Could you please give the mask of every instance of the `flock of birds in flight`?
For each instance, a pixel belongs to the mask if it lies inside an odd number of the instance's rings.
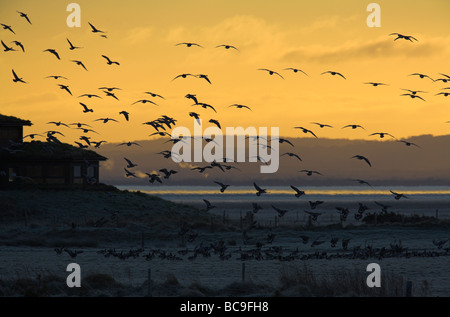
[[[98,149],[107,140],[95,141],[86,135],[92,133],[99,134],[89,124],[77,122],[73,123],[64,123],[60,121],[51,121],[47,123],[57,126],[73,127],[82,131],[83,135],[79,138],[81,142],[74,142],[78,147],[83,149],[93,146]],[[148,136],[170,137],[167,141],[173,143],[184,142],[184,137],[173,139],[168,131],[176,125],[177,119],[164,115],[156,119],[142,124],[154,127],[155,132]],[[223,172],[234,169],[239,170],[235,165],[229,163],[237,163],[230,159],[224,158],[222,162],[213,162],[205,166],[198,166],[191,169],[202,173],[210,169],[217,168]],[[157,172],[145,173],[149,178],[150,183],[161,183],[179,171],[162,168]],[[166,100],[162,95],[148,91],[144,93],[154,99],[140,99],[132,103],[133,105],[139,103],[157,105],[156,99]],[[190,93],[185,95],[185,98],[194,102],[193,106],[197,106],[217,112],[215,108],[208,103],[200,102],[196,94]],[[199,74],[183,73],[174,77],[172,81],[190,77],[204,80],[208,84],[213,85],[211,80],[207,74]],[[417,78],[446,83],[450,80],[450,76],[443,73],[438,74],[442,77],[434,79],[428,75],[420,73],[413,73],[408,76],[416,76]],[[408,146],[421,147],[417,144],[404,140],[398,140],[388,132],[375,132],[368,136],[376,136],[381,139],[389,137]],[[105,96],[119,101],[116,91],[120,92],[121,88],[103,86],[98,88]],[[17,40],[11,41],[18,49],[9,46],[2,40],[0,40],[5,52],[26,51],[24,44]],[[401,89],[406,92],[400,95],[414,99],[426,100],[419,94],[427,92],[419,90]],[[139,177],[131,170],[138,166],[125,156],[126,165],[124,169],[126,177]],[[47,141],[51,142],[60,143],[56,135],[65,135],[58,131],[50,130],[45,132]],[[396,37],[393,41],[402,40],[413,42],[418,40],[412,36],[395,33],[391,33]],[[365,155],[357,154],[350,158],[360,160],[372,168],[372,162]],[[348,80],[345,75],[337,71],[329,70],[320,74],[339,77],[343,80]],[[106,32],[99,29],[89,22],[91,32],[107,39]],[[256,70],[265,72],[270,76],[274,75],[282,79],[286,79],[278,72],[264,67]],[[104,54],[100,54],[108,66],[120,66],[119,62],[112,59]],[[204,48],[201,44],[190,42],[181,42],[174,45],[179,46]],[[306,134],[319,138],[311,129],[300,126],[294,128]],[[61,60],[60,53],[52,48],[46,48],[43,52],[53,55],[57,60]],[[12,69],[13,83],[28,83]],[[94,109],[89,106],[84,102],[79,102],[83,113],[93,113]],[[234,104],[227,107],[250,111],[254,111],[250,106],[239,104]],[[119,123],[117,119],[105,117],[93,120],[105,124],[111,122]],[[235,45],[221,44],[215,47],[241,52]],[[308,176],[317,175],[322,175],[319,171],[303,169],[299,171]],[[268,192],[254,182],[253,185],[256,191],[256,197]],[[284,70],[309,76],[303,69],[289,67]],[[88,72],[87,66],[80,60],[74,58],[71,62]],[[342,129],[365,129],[361,124],[350,124],[342,127]],[[78,96],[78,98],[104,98],[97,94],[85,93]],[[71,89],[68,84],[58,84],[60,89],[73,96]],[[293,157],[300,161],[303,161],[298,154],[288,151],[280,155]],[[230,185],[217,181],[213,182],[220,186],[220,192],[224,193]],[[59,74],[44,77],[56,80],[68,80],[68,78]],[[67,37],[68,49],[72,51],[84,48],[74,45]],[[320,128],[333,128],[333,125],[317,122],[310,122]],[[2,28],[7,32],[16,34],[12,26],[1,23]],[[306,193],[291,185],[297,199]],[[116,146],[142,146],[136,142],[122,142]],[[380,82],[363,82],[374,87],[383,86],[388,84]],[[119,112],[127,122],[130,118],[130,113],[125,110]],[[278,138],[279,143],[285,143],[294,148],[292,142],[285,138]],[[31,26],[33,24],[26,13],[17,11]],[[409,198],[405,195],[391,191],[395,199]],[[171,159],[172,152],[168,150],[157,153]],[[199,113],[191,111],[188,115],[198,121],[200,117]],[[33,139],[37,136],[45,137],[43,134],[33,133],[24,137]],[[215,207],[209,201],[204,200],[207,211]],[[210,118],[209,122],[221,128],[219,120]],[[287,212],[272,205],[281,217]],[[356,178],[356,182],[373,187],[367,181]],[[314,220],[320,215],[311,211],[304,211],[309,213]],[[449,96],[450,92],[444,91],[435,95]],[[249,136],[247,138],[257,142],[258,137]],[[4,148],[12,153],[18,150],[13,148]],[[214,142],[213,139],[202,138],[207,142]],[[340,210],[341,214],[346,214],[346,210]],[[450,87],[446,87],[441,90],[450,90]],[[258,156],[258,160],[265,163],[262,159]],[[313,209],[314,203],[310,202]]]

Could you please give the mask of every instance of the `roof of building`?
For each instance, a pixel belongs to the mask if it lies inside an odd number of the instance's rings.
[[[102,161],[107,160],[107,158],[96,153],[95,151],[83,149],[64,143],[33,141],[31,142],[25,142],[19,145],[12,145],[14,146],[0,148],[0,160],[32,160],[76,160],[95,160]]]
[[[0,114],[0,126],[30,126],[32,125],[31,121],[27,120],[24,120],[16,117],[10,116],[8,116]]]

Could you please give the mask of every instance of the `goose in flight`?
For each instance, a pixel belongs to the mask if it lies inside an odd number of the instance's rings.
[[[199,117],[199,114],[198,114],[194,112],[189,112],[189,116],[195,118],[198,124],[201,125],[201,121]]]
[[[239,51],[239,49],[232,45],[222,44],[217,46],[216,47],[216,48],[223,47],[228,50],[231,48],[231,49],[235,49],[235,50]]]
[[[208,211],[216,207],[217,206],[212,205],[208,200],[204,199],[202,200],[205,202],[206,206],[206,211]]]
[[[347,125],[341,128],[343,129],[349,127],[353,128],[351,129],[362,128],[364,131],[365,129],[363,126],[355,124],[351,124],[353,125]]]
[[[157,105],[156,103],[150,100],[144,99],[140,100],[139,100],[131,104],[133,105],[137,103],[141,103],[145,104],[146,103],[150,103],[156,105]]]
[[[83,149],[85,149],[89,147],[89,146],[76,141],[73,142],[78,145],[78,148]]]
[[[105,96],[109,96],[119,101],[118,97],[113,93],[109,91],[102,91],[107,95]]]
[[[154,173],[145,173],[149,178],[149,182],[153,184],[156,181],[160,183],[162,183],[162,180],[161,180],[159,175]]]
[[[259,197],[259,195],[260,197],[262,193],[263,194],[267,193],[266,190],[267,189],[264,189],[260,188],[254,181],[253,185],[257,191],[256,195]]]
[[[60,56],[59,55],[55,49],[47,49],[42,52],[48,52],[52,54],[59,60],[60,60]]]
[[[253,202],[252,205],[252,212],[256,214],[258,211],[263,209],[263,207],[262,207],[256,203]]]
[[[65,39],[68,41],[68,42],[70,46],[69,49],[72,50],[83,48],[81,47],[74,46],[68,38]]]
[[[187,78],[189,76],[195,77],[197,76],[189,73],[185,73],[178,75],[171,80],[173,81],[178,78]]]
[[[11,27],[11,26],[5,24],[1,24],[3,28],[3,29],[11,31],[14,35],[15,33]]]
[[[72,123],[68,125],[76,125],[78,128],[82,128],[84,126],[91,127],[91,126],[87,124],[81,123],[77,122],[79,123]]]
[[[101,87],[97,89],[103,90],[107,90],[109,92],[113,92],[115,90],[121,90],[121,88],[115,87]]]
[[[291,68],[286,68],[283,70],[291,70],[295,73],[301,72],[302,73],[306,75],[306,76],[310,76],[302,70],[297,68],[293,68],[289,67]]]
[[[20,17],[22,17],[26,19],[29,24],[32,24],[27,14],[23,12],[17,11],[19,13]]]
[[[208,104],[204,103],[197,103],[191,106],[199,105],[203,108],[205,109],[210,108],[215,112],[217,113],[217,112],[214,107]]]
[[[299,155],[298,155],[294,153],[288,152],[283,154],[280,156],[288,155],[290,157],[294,157],[298,159],[299,161],[303,161],[302,160]]]
[[[420,100],[426,101],[426,100],[419,96],[419,95],[411,93],[412,94],[403,94],[400,96],[408,96],[412,98],[412,99],[417,98],[422,99]]]
[[[28,82],[25,82],[22,78],[18,76],[14,70],[13,68],[12,71],[13,75],[14,79],[13,77],[13,82],[17,82],[26,83]]]
[[[391,137],[395,139],[396,138],[392,135],[388,133],[382,132],[376,132],[378,133],[373,133],[368,136],[379,135],[379,138],[384,138],[386,135]]]
[[[372,188],[374,187],[366,181],[361,179],[354,179],[354,181],[358,182],[360,184],[364,184],[370,186]]]
[[[90,25],[92,33],[107,33],[98,29],[89,22],[87,23]]]
[[[288,211],[288,210],[278,208],[273,205],[271,205],[274,210],[277,211],[278,215],[279,218],[280,216],[280,218],[284,216]]]
[[[337,75],[343,78],[344,79],[346,79],[346,77],[340,73],[339,72],[331,71],[325,71],[327,72],[323,72],[321,75],[329,73],[330,74],[333,76]]]
[[[407,91],[414,95],[416,95],[418,93],[426,93],[428,92],[417,90],[411,90],[407,89],[403,89],[401,90]]]
[[[119,146],[125,145],[129,147],[133,145],[136,145],[142,147],[141,145],[135,142],[134,142],[128,141],[130,142],[126,142],[116,145]]]
[[[88,108],[88,106],[83,103],[80,102],[80,104],[84,109],[83,108],[83,113],[93,112],[93,109]]]
[[[311,220],[313,221],[317,221],[319,216],[323,214],[321,213],[313,212],[305,210],[304,211],[304,212],[311,216]]]
[[[448,83],[446,82],[450,81],[450,76],[445,74],[440,73],[440,75],[444,76],[446,78],[441,78],[434,80],[435,82],[438,81],[442,81],[444,83]]]
[[[83,97],[94,98],[92,97],[99,98],[103,98],[95,94],[84,94],[79,96],[77,97],[79,98]]]
[[[52,76],[48,76],[44,78],[52,78],[56,80],[60,78],[62,78],[67,80],[69,79],[63,76],[57,75],[50,75]]]
[[[306,133],[304,134],[308,133],[312,134],[315,138],[319,138],[310,130],[302,127],[293,127],[296,129],[301,129],[303,133]]]
[[[92,143],[96,145],[93,147],[97,148],[101,148],[100,147],[102,143],[106,143],[108,142],[103,140],[102,141],[98,141],[98,142],[93,141],[90,143]]]
[[[100,55],[107,60],[107,64],[110,65],[114,64],[119,65],[120,65],[119,62],[113,61],[108,57],[105,55]]]
[[[170,171],[165,168],[158,170],[163,173],[165,179],[169,179],[170,176],[179,172],[176,171],[171,169]]]
[[[220,130],[221,128],[221,126],[218,120],[212,119],[210,119],[209,122],[215,124]]]
[[[198,170],[200,174],[201,173],[205,172],[206,169],[212,169],[213,167],[209,165],[208,165],[204,167],[195,167],[190,170]]]
[[[321,128],[328,127],[333,128],[333,126],[326,124],[324,124],[316,122],[311,122],[311,124],[313,124],[317,125]]]
[[[93,130],[88,128],[78,127],[75,129],[79,129],[83,131],[83,133],[87,133],[92,132],[98,134],[99,134],[99,133]]]
[[[149,135],[150,136],[156,135],[163,136],[163,137],[166,136],[171,137],[171,135],[167,132],[163,131],[165,132],[156,131],[158,132],[155,132]]]
[[[187,94],[186,93],[185,98],[193,100],[195,103],[196,104],[198,104],[198,99],[197,101],[196,95],[192,94]]]
[[[314,210],[314,209],[318,208],[316,207],[324,203],[324,201],[309,201],[310,208]]]
[[[129,121],[129,113],[126,111],[122,111],[118,113],[121,114],[125,117],[126,121]]]
[[[294,186],[292,185],[289,186],[296,192],[295,197],[299,198],[300,196],[305,195],[305,192],[301,190],[300,190]]]
[[[69,86],[67,85],[58,84],[58,85],[60,88],[61,89],[66,90],[71,96],[72,94],[70,90],[69,91]]]
[[[136,174],[132,172],[125,168],[124,167],[124,171],[126,172],[126,177],[130,177],[131,176],[137,178]]]
[[[24,47],[22,43],[18,41],[14,41],[10,42],[13,43],[17,46],[21,48],[24,53],[25,51]]]
[[[275,138],[272,140],[279,140],[277,141],[281,144],[286,143],[292,146],[293,148],[294,146],[288,139],[280,138]]]
[[[29,138],[33,139],[37,136],[39,136],[43,137],[43,135],[39,134],[30,134],[23,137],[23,139],[24,139],[28,137],[31,137]]]
[[[184,45],[187,47],[190,47],[195,46],[202,47],[202,48],[204,47],[199,44],[191,42],[180,42],[182,43],[175,44],[175,46]]]
[[[385,85],[389,85],[387,84],[386,84],[379,82],[366,82],[363,84],[368,84],[373,86],[374,87]]]
[[[278,72],[267,69],[257,69],[260,70],[266,71],[270,74],[268,75],[273,75],[275,74],[282,78],[283,80],[284,78],[284,77],[278,73]]]
[[[5,52],[12,51],[16,51],[14,48],[10,47],[8,47],[2,40],[1,43],[3,45],[4,49]]]
[[[393,192],[395,191],[390,190],[390,192],[394,195],[394,199],[399,200],[402,198],[405,198],[407,199],[410,198],[405,195],[400,193]]]
[[[231,185],[220,183],[222,182],[215,181],[213,182],[221,187],[220,190],[221,194],[222,193]]]
[[[245,105],[238,104],[234,104],[229,106],[230,107],[235,107],[239,109],[245,108],[251,111],[253,110],[249,107]]]
[[[412,36],[408,35],[404,35],[399,33],[391,33],[390,36],[393,35],[397,36],[398,37],[393,40],[395,41],[399,39],[403,39],[408,40],[412,42],[414,41],[412,40],[418,41],[417,39]]]
[[[87,72],[87,69],[83,63],[84,62],[82,62],[78,60],[70,60],[75,63],[79,66],[82,66]]]
[[[114,119],[110,118],[106,117],[108,118],[100,118],[93,121],[103,121],[104,124],[108,123],[109,121],[118,122],[120,122]]]
[[[150,92],[144,92],[147,94],[151,95],[153,97],[158,97],[162,99],[166,99],[164,97],[158,94]]]
[[[399,140],[396,142],[401,142],[405,144],[405,145],[409,147],[409,146],[413,145],[411,146],[417,146],[415,147],[421,148],[420,146],[414,143],[403,140]]]
[[[448,97],[450,94],[449,92],[441,92],[437,94],[436,93],[436,97],[438,95],[443,95],[444,97]]]
[[[433,81],[434,81],[431,77],[425,74],[419,73],[414,73],[407,75],[410,76],[418,76],[422,79],[424,78],[428,78]]]
[[[61,122],[62,121],[57,122],[53,121],[49,122],[46,123],[48,124],[54,124],[59,127],[60,126],[62,125],[68,127],[70,126],[66,124]]]
[[[351,158],[356,158],[356,159],[365,161],[370,167],[372,166],[370,161],[365,157],[361,155],[356,155]]]
[[[322,175],[320,172],[313,170],[308,170],[304,169],[298,172],[302,172],[306,173],[307,176],[312,176],[313,174]]]
[[[199,74],[195,76],[202,79],[205,79],[210,85],[211,83],[211,82],[207,75],[203,74]]]

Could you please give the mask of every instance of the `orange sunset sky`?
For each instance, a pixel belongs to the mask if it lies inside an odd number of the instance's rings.
[[[141,123],[166,115],[176,118],[178,126],[193,128],[193,120],[187,114],[195,110],[205,122],[212,118],[219,120],[222,126],[280,127],[280,134],[287,137],[306,136],[292,127],[302,126],[314,131],[318,137],[360,139],[375,139],[370,133],[387,131],[399,139],[421,134],[446,135],[450,130],[450,96],[437,95],[450,85],[408,75],[414,73],[424,73],[435,79],[444,77],[438,73],[450,74],[450,1],[442,0],[414,1],[376,1],[381,7],[381,27],[369,28],[366,23],[368,1],[355,0],[279,1],[252,1],[238,0],[216,1],[81,1],[75,1],[81,6],[81,28],[71,28],[66,25],[68,1],[1,1],[0,6],[0,23],[10,25],[16,34],[0,28],[0,40],[18,51],[10,52],[0,51],[0,113],[30,120],[34,123],[25,133],[41,133],[53,128],[64,133],[63,142],[71,143],[83,134],[78,130],[48,125],[48,121],[79,122],[90,124],[100,135],[92,138],[116,142],[148,139],[154,129]],[[196,106],[183,96],[189,93],[197,95],[199,101],[212,105],[218,112]],[[198,78],[172,79],[181,73],[208,74],[212,84]],[[123,89],[115,92],[120,101],[106,96],[98,87],[113,86]],[[400,89],[422,90],[426,92],[419,95],[427,101],[400,95],[407,92]],[[414,36],[419,41],[394,40],[393,32]],[[107,39],[91,32],[88,22],[107,33]],[[346,124],[361,124],[367,131],[340,129]],[[104,124],[93,120],[109,116],[121,122]],[[13,83],[11,68],[28,83]],[[333,125],[335,129],[322,129],[310,123],[314,121]],[[341,72],[348,80],[321,73],[329,70]],[[258,68],[266,68],[279,72],[285,79],[270,75]],[[196,42],[204,47],[175,46],[181,42]],[[150,99],[159,105],[145,104],[131,104],[140,99]],[[101,95],[102,99],[77,98],[86,93]],[[233,103],[247,105],[253,110],[229,108]],[[85,115],[79,102],[86,104],[95,111]],[[118,62],[120,66],[106,64],[103,54]],[[300,68],[310,76],[285,70],[289,67]],[[235,45],[240,51],[215,47],[222,44]],[[44,49],[53,48],[60,54],[61,61]],[[88,72],[70,61],[80,60],[87,66]],[[74,96],[60,89],[57,84],[68,85]],[[123,109],[131,114],[127,123],[119,113]],[[32,23],[19,16],[16,10],[27,13]],[[81,49],[70,51],[66,38]],[[389,85],[374,87],[364,82],[381,82]],[[51,75],[61,75],[69,78],[56,80],[45,77]],[[26,47],[24,52],[11,41],[19,41]],[[146,91],[162,95],[165,99],[151,97]]]

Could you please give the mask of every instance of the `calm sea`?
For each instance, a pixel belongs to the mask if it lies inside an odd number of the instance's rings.
[[[136,191],[152,194],[171,201],[178,202],[195,202],[204,199],[219,202],[225,201],[242,202],[248,202],[259,201],[263,202],[288,201],[297,201],[294,190],[287,186],[268,186],[262,188],[267,189],[267,193],[257,197],[255,188],[248,186],[231,186],[221,193],[218,186],[131,186],[118,185],[117,188],[125,190]],[[409,199],[418,200],[450,201],[450,187],[434,186],[410,187],[375,187],[373,188],[357,186],[349,186],[345,187],[317,187],[297,188],[304,191],[306,195],[299,197],[303,200],[322,200],[345,201],[392,200],[394,196],[390,191],[405,194]]]

